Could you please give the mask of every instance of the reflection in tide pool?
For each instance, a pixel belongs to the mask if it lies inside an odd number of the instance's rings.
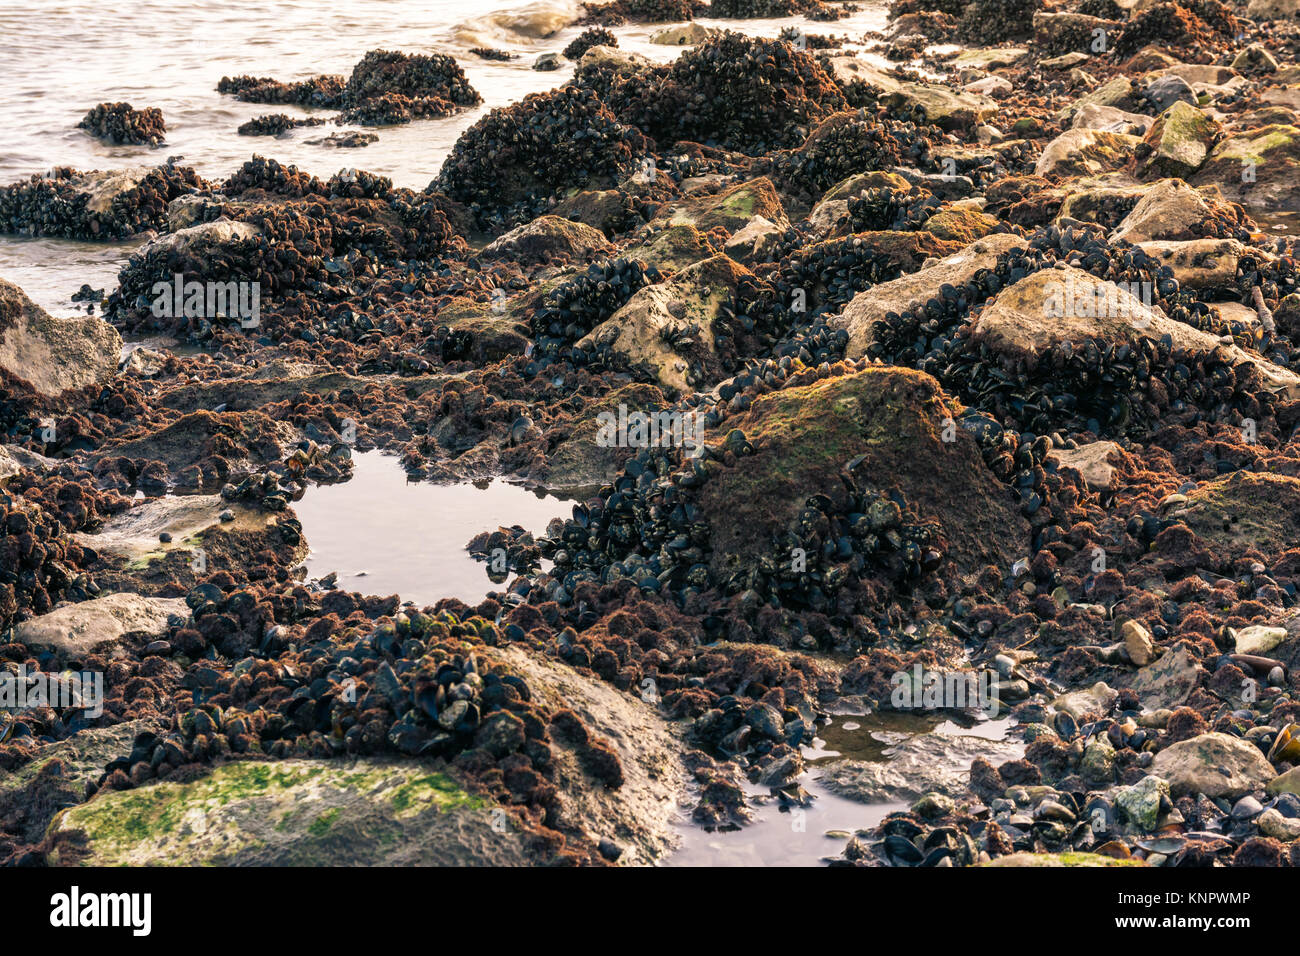
[[[397,458],[378,452],[355,453],[353,478],[342,484],[312,487],[293,507],[303,527],[303,535],[311,550],[306,564],[310,578],[337,572],[339,588],[374,595],[397,594],[421,607],[445,597],[456,597],[473,606],[490,591],[504,588],[489,581],[485,565],[471,558],[464,546],[479,532],[518,524],[536,535],[543,533],[550,519],[565,514],[571,506],[557,497],[535,493],[499,479],[479,484],[440,485],[409,481]]]

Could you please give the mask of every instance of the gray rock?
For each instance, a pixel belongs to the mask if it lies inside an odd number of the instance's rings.
[[[1235,799],[1262,788],[1275,776],[1275,771],[1257,747],[1247,741],[1221,733],[1207,733],[1174,744],[1157,754],[1152,765],[1153,772],[1168,780],[1174,796],[1204,794],[1209,797]]]

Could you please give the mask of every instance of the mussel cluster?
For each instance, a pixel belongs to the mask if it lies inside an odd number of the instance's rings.
[[[810,54],[796,50],[784,41],[750,37],[729,31],[710,38],[669,65],[641,71],[612,88],[607,100],[618,117],[639,127],[664,147],[681,140],[713,144],[752,155],[799,145],[818,122],[848,106],[835,81]]]
[[[343,110],[338,119],[339,123],[373,126],[402,125],[416,119],[428,119],[449,116],[456,112],[458,108],[453,102],[441,96],[409,96],[388,92],[377,94]]]
[[[592,264],[584,273],[567,280],[545,294],[530,318],[530,324],[540,351],[544,354],[576,342],[620,308],[640,289],[661,280],[658,270],[637,259],[618,258]]]
[[[94,563],[96,555],[69,537],[64,522],[59,515],[21,496],[0,492],[0,629],[5,629],[29,617],[49,612],[60,600],[84,601],[98,593],[98,588],[81,569]],[[85,495],[75,483],[64,485],[65,504],[85,506]]]
[[[86,130],[93,136],[111,145],[143,145],[158,146],[164,143],[166,128],[161,110],[153,107],[137,110],[127,102],[100,103],[90,110],[77,126]]]
[[[463,72],[453,58],[440,54],[425,55],[376,50],[369,51],[354,68],[342,92],[342,103],[356,105],[374,97],[387,93],[413,98],[438,97],[463,107],[478,105],[482,98],[469,84]]]
[[[919,187],[913,187],[906,191],[889,187],[868,188],[848,200],[848,213],[852,232],[875,231],[913,231],[919,228],[941,208],[942,202],[930,192]]]
[[[323,125],[325,120],[317,118],[296,118],[283,114],[267,114],[248,121],[240,125],[237,130],[238,135],[251,136],[276,136],[298,127]]]
[[[1215,0],[1196,0],[1185,5],[1173,2],[1158,3],[1144,9],[1129,19],[1114,42],[1114,52],[1117,57],[1128,58],[1148,44],[1160,44],[1165,47],[1174,46],[1179,49],[1199,52],[1216,50],[1241,33],[1240,23],[1227,7]]]
[[[914,124],[880,119],[864,112],[837,115],[819,126],[799,149],[777,158],[773,164],[774,179],[785,189],[815,200],[832,187],[855,174],[890,168],[904,162],[924,167],[929,161],[930,143]]]
[[[584,4],[585,16],[578,23],[593,23],[605,26],[621,26],[627,22],[658,23],[670,23],[688,20],[706,11],[710,5],[704,0],[613,0],[613,2]]]
[[[575,61],[580,59],[588,50],[595,46],[617,47],[617,38],[612,32],[602,27],[593,27],[585,30],[565,47],[563,54],[567,59]]]
[[[807,14],[826,6],[821,0],[714,0],[709,5],[708,16],[718,19],[756,19],[789,17]]]
[[[223,76],[217,86],[218,93],[234,95],[240,101],[254,103],[280,105],[294,105],[327,108],[336,106],[344,86],[344,78],[337,75],[323,75],[287,84],[270,77],[254,77],[247,74],[233,77]]]
[[[773,282],[778,294],[778,301],[789,308],[799,290],[803,293],[802,305],[810,313],[835,312],[852,300],[855,295],[880,283],[890,281],[903,273],[905,263],[877,247],[861,234],[842,238],[824,241],[798,250],[779,264],[777,275]]]
[[[169,202],[178,196],[203,187],[204,183],[192,168],[169,163],[150,170],[138,183],[116,195],[107,210],[96,211],[88,208],[91,181],[99,174],[80,172],[70,167],[57,167],[48,175],[35,175],[28,180],[0,187],[0,232],[87,240],[128,238],[148,229],[165,229]]]
[[[477,47],[470,49],[470,53],[482,59],[493,61],[498,61],[505,62],[518,57],[518,54],[514,54],[493,48]]]
[[[585,188],[613,178],[632,167],[637,156],[644,153],[641,135],[622,124],[591,90],[568,86],[529,95],[517,104],[492,110],[460,137],[428,191],[438,191],[470,207],[481,225],[496,228],[531,219],[544,210],[551,199],[572,188]]]

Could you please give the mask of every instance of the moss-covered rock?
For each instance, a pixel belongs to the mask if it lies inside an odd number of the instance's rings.
[[[1082,852],[1042,853],[1019,852],[997,858],[983,865],[993,867],[1128,867],[1147,866],[1146,861],[1135,859],[1118,859],[1104,855]]]
[[[1277,554],[1294,546],[1300,535],[1300,479],[1283,475],[1238,471],[1224,478],[1206,484],[1190,492],[1186,503],[1168,516],[1185,522],[1197,535],[1221,547],[1237,553],[1253,547],[1266,554]]]
[[[941,239],[957,241],[965,245],[992,233],[999,224],[999,220],[972,207],[961,206],[947,208],[933,216],[924,224],[923,229]]]
[[[627,255],[637,257],[655,265],[661,270],[679,270],[716,254],[719,250],[694,225],[682,224],[648,231],[624,251]]]
[[[290,760],[272,763],[248,761],[217,766],[204,776],[185,782],[166,781],[126,791],[108,791],[57,816],[51,825],[51,862],[102,866],[141,865],[277,865],[281,866],[518,864],[526,861],[523,836],[505,814],[494,815],[489,802],[467,793],[453,776],[416,761],[365,760],[345,761]]]
[[[1129,162],[1141,140],[1126,134],[1087,129],[1071,129],[1064,132],[1045,147],[1035,166],[1034,175],[1060,180],[1083,176],[1092,176],[1120,169]]]
[[[1205,164],[1192,180],[1194,185],[1217,185],[1224,196],[1248,208],[1271,211],[1300,211],[1300,127],[1276,124],[1245,132],[1219,142],[1210,154]]]
[[[720,227],[730,234],[742,228],[755,216],[761,216],[783,228],[788,228],[789,223],[779,197],[770,179],[761,177],[751,181],[737,184],[715,195],[701,196],[670,203],[659,211],[656,220],[671,226],[690,225],[702,233]]]
[[[1203,165],[1215,143],[1222,134],[1221,126],[1201,110],[1180,100],[1162,114],[1144,137],[1142,146],[1138,147],[1137,172],[1142,179],[1174,177],[1187,179]]]
[[[727,421],[727,428],[740,428],[758,451],[740,467],[728,469],[705,484],[700,496],[713,529],[714,569],[722,577],[750,564],[766,551],[772,536],[792,530],[809,496],[821,493],[837,502],[846,494],[840,475],[847,462],[860,455],[867,456],[854,474],[884,490],[897,487],[923,519],[938,522],[948,543],[948,558],[959,568],[968,569],[989,563],[1006,564],[1023,549],[1027,526],[1007,492],[986,468],[973,438],[960,428],[951,442],[942,441],[945,424],[958,410],[931,376],[901,368],[869,367],[862,371],[760,396],[745,414]]]

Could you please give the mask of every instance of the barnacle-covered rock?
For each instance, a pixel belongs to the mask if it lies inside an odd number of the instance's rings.
[[[137,110],[125,102],[112,103],[101,103],[88,112],[78,125],[97,138],[111,145],[143,145],[158,146],[164,143],[166,128],[161,110],[153,107]]]

